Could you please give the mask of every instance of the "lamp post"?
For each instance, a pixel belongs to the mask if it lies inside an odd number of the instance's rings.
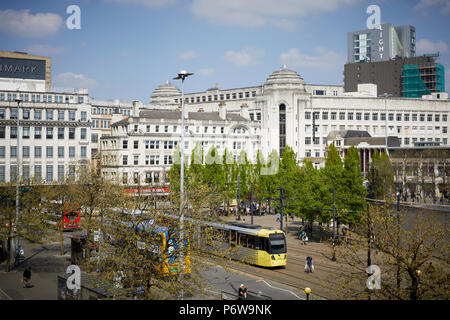
[[[336,261],[335,248],[336,242],[335,235],[336,237],[335,227],[336,223],[335,214],[335,187],[333,183],[333,244],[332,242],[333,250],[333,255],[331,260],[334,261]]]
[[[16,99],[17,105],[17,113],[16,117],[17,121],[17,158],[16,181],[16,212],[14,226],[13,230],[15,238],[15,259],[14,263],[16,266],[19,262],[20,255],[19,251],[19,238],[17,233],[17,229],[19,213],[19,192],[20,180],[19,182],[20,176],[20,131],[19,117],[20,105],[21,99]]]
[[[304,290],[304,291],[306,295],[306,300],[309,300],[310,292],[311,294],[311,289],[308,287],[307,286]]]
[[[397,204],[396,208],[397,216],[396,215],[397,221],[397,255],[399,255],[400,249],[400,193],[398,189],[398,185],[397,183],[396,190]],[[400,283],[401,281],[400,276],[400,272],[399,259],[397,258],[397,284],[397,288],[400,289]]]
[[[184,96],[184,84],[185,78],[186,78],[194,73],[189,73],[185,70],[181,70],[178,74],[178,76],[172,79],[177,80],[181,79],[182,83],[181,88],[182,86],[182,98],[181,96],[182,101],[181,122],[181,158],[180,156],[181,163],[180,168],[181,166],[180,173],[180,249],[183,242],[184,214],[184,134],[185,130],[184,125],[184,103],[185,105]],[[180,250],[180,266],[179,271],[180,279],[182,279],[184,268],[183,262],[184,259],[182,250]],[[181,290],[180,295],[180,299],[183,300],[183,290]]]
[[[387,98],[391,96],[392,96],[392,94],[384,93],[384,94],[380,96],[384,97],[385,111],[385,141],[386,153],[389,157],[388,145],[387,132],[388,129],[387,122],[388,115],[387,110]]]

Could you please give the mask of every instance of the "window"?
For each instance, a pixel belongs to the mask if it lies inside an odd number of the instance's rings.
[[[368,121],[369,119],[370,121],[370,113],[364,113],[364,120]]]
[[[385,113],[381,113],[380,115],[380,119],[381,121],[385,121],[386,119],[386,114]]]
[[[432,114],[427,114],[427,121],[429,122],[433,121],[433,117]]]
[[[127,140],[123,140],[123,149],[127,149],[128,147],[128,141]]]
[[[51,146],[47,146],[46,149],[46,157],[49,158],[53,158],[53,147]]]
[[[5,146],[0,146],[0,158],[5,158]]]
[[[15,146],[10,146],[10,157],[17,157],[17,147]]]
[[[63,110],[58,110],[58,120],[64,120],[65,111]]]
[[[442,120],[443,122],[447,122],[447,114],[443,114],[442,116]]]
[[[389,112],[388,119],[389,121],[393,121],[394,117],[394,114],[390,113]]]
[[[136,155],[134,157],[134,165],[138,165],[139,163],[139,157],[140,156]]]
[[[340,112],[339,115],[339,120],[345,120],[345,112]]]
[[[438,122],[440,121],[440,115],[439,114],[435,114],[435,121]]]
[[[28,109],[23,109],[22,115],[23,119],[30,119],[30,110]]]
[[[156,125],[155,128],[155,132],[159,132],[159,125]]]
[[[305,143],[306,145],[310,145],[311,143],[311,137],[305,137]]]
[[[62,181],[64,178],[64,165],[58,165],[58,174],[57,172],[58,177],[58,181]]]
[[[322,120],[328,120],[328,112],[323,112],[322,115]]]
[[[165,165],[172,164],[172,156],[170,155],[164,155],[164,163]]]
[[[5,182],[5,167],[4,165],[0,165],[0,183]]]
[[[81,153],[81,157],[83,158],[86,158],[87,156],[87,147],[85,146],[81,146],[81,151],[80,149]]]
[[[81,111],[81,121],[87,121],[87,113],[85,111]]]
[[[53,120],[53,110],[49,109],[47,109],[46,112],[46,120]]]
[[[58,139],[64,139],[64,128],[58,128]]]
[[[30,156],[30,147],[28,146],[23,146],[22,151],[23,154],[21,155],[25,158],[29,158]]]
[[[91,142],[96,143],[98,142],[98,134],[94,133],[92,134],[91,135]]]
[[[311,112],[305,112],[305,119],[307,120],[311,119]]]
[[[122,164],[124,165],[128,165],[128,156],[127,155],[123,155],[122,160]]]
[[[53,128],[51,127],[47,127],[46,130],[46,138],[49,139],[53,139]]]
[[[443,133],[447,133],[447,127],[442,127],[442,131]]]
[[[128,173],[124,172],[122,178],[122,182],[123,184],[127,184],[128,182]]]
[[[338,114],[335,112],[331,112],[331,120],[336,120],[336,116]]]
[[[138,140],[134,140],[136,141],[133,141],[133,147],[134,149],[138,149],[139,145],[139,141]]]
[[[6,136],[6,127],[4,126],[0,126],[0,138],[5,138]]]
[[[75,156],[75,147],[73,146],[69,146],[69,158],[74,158]]]
[[[378,113],[373,113],[372,115],[372,119],[373,121],[377,121],[378,119]]]
[[[349,120],[353,120],[353,113],[348,113],[347,116],[348,121]]]
[[[80,138],[81,140],[85,140],[87,137],[87,132],[86,128],[81,128],[80,134]]]
[[[404,114],[404,121],[409,121],[410,117],[410,115],[408,114]]]
[[[42,154],[42,147],[40,146],[35,146],[34,151],[34,157],[37,158],[41,158]]]
[[[356,113],[356,120],[359,120],[357,121],[362,120],[362,113]]]
[[[58,158],[64,158],[64,146],[58,146]]]
[[[34,138],[37,139],[41,139],[42,133],[42,127],[35,127],[34,130]]]
[[[408,138],[404,138],[404,143],[405,145],[409,145],[410,143],[410,139]]]
[[[29,139],[30,135],[30,127],[23,127],[22,131],[23,129],[22,136],[23,134],[23,139]]]
[[[314,137],[314,144],[320,144],[320,137]]]
[[[48,182],[52,182],[53,180],[53,166],[51,165],[47,165],[46,168],[46,181]]]
[[[5,109],[0,109],[0,119],[5,119]]]
[[[71,110],[69,110],[69,121],[75,121],[75,111]]]
[[[34,120],[41,120],[42,116],[42,110],[38,109],[35,109],[34,112]]]

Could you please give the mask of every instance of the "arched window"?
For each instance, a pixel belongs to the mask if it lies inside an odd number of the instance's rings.
[[[279,155],[281,156],[285,149],[286,143],[286,108],[285,104],[280,104],[279,107]]]

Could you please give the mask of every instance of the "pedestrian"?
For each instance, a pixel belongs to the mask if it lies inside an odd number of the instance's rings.
[[[24,285],[24,289],[25,288],[31,287],[31,268],[30,266],[26,268],[23,273],[23,277],[22,281]]]
[[[280,220],[280,213],[276,213],[276,222],[279,222]]]
[[[305,273],[307,270],[312,273],[314,271],[314,267],[312,261],[312,257],[308,256],[306,259],[305,269]]]
[[[301,238],[303,242],[303,245],[306,245],[307,240],[308,242],[308,237],[306,231],[302,231]]]
[[[241,284],[239,289],[238,292],[238,299],[241,300],[246,300],[247,298],[247,288],[245,288],[244,284]]]

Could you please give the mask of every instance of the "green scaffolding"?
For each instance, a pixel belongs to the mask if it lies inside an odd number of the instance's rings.
[[[403,67],[403,96],[407,98],[419,98],[423,95],[431,94],[431,92],[423,81],[420,75],[419,66],[418,64],[404,64]]]

